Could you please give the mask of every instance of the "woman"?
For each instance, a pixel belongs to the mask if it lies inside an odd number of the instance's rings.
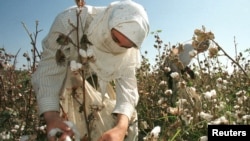
[[[57,16],[51,28],[49,33],[43,41],[43,49],[42,58],[36,71],[33,75],[32,80],[38,103],[39,114],[44,117],[47,127],[47,132],[55,128],[60,128],[63,132],[60,141],[73,134],[72,129],[69,128],[60,114],[60,103],[61,101],[64,112],[68,114],[69,120],[75,122],[82,138],[86,135],[93,141],[121,141],[126,140],[128,141],[137,140],[137,123],[135,122],[137,117],[135,108],[139,97],[137,89],[137,83],[135,75],[135,70],[140,64],[140,53],[139,49],[142,43],[149,31],[149,26],[147,14],[142,6],[130,0],[123,0],[112,2],[108,7],[99,7],[85,6],[81,8],[81,12],[78,19],[75,12],[80,10],[76,7],[72,7],[64,11]],[[84,102],[81,102],[82,96],[80,94],[82,83],[79,83],[79,73],[72,72],[68,64],[74,60],[79,61],[79,54],[78,49],[72,44],[79,41],[79,37],[86,36],[88,40],[85,45],[88,44],[87,50],[91,50],[94,59],[88,62],[89,68],[87,72],[93,72],[97,75],[100,88],[100,92],[95,89],[86,82],[85,87],[86,97],[85,101],[87,112],[87,123],[83,112],[78,112]],[[110,93],[109,82],[115,82],[115,102],[110,98],[105,98],[107,93]],[[70,38],[69,42],[60,44],[60,35],[68,35]],[[73,33],[77,32],[71,29],[76,25],[79,18],[79,35]],[[55,59],[55,54],[63,54],[61,59]],[[49,140],[53,141],[56,137],[48,136]],[[89,135],[88,128],[91,132]],[[74,92],[74,95],[69,93]],[[104,103],[104,106],[99,106]]]
[[[168,88],[172,90],[173,92],[173,94],[171,96],[171,106],[175,106],[175,105],[177,98],[177,89],[178,91],[177,84],[178,81],[177,81],[172,78],[171,74],[175,72],[179,73],[179,75],[186,73],[190,76],[191,79],[195,79],[195,74],[193,70],[188,66],[194,57],[198,54],[203,52],[207,50],[210,45],[210,44],[209,40],[205,40],[207,41],[202,42],[199,46],[195,48],[191,43],[180,44],[179,46],[172,49],[171,50],[170,54],[167,56],[164,62],[164,67],[169,67],[170,69],[170,71],[166,72],[167,79],[168,83]]]

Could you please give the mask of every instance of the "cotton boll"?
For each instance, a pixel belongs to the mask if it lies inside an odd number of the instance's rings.
[[[199,138],[199,141],[208,141],[208,137],[207,136],[203,136]]]
[[[161,130],[161,127],[159,126],[158,126],[154,127],[154,129],[150,132],[152,133],[150,133],[152,137],[157,138],[159,137],[159,134]]]
[[[87,58],[87,52],[85,50],[81,49],[79,49],[79,53],[83,58]]]
[[[172,95],[173,91],[172,93],[172,90],[167,90],[163,93],[168,96]]]
[[[175,103],[178,105],[184,104],[188,102],[186,99],[177,99],[179,100]]]
[[[223,84],[223,79],[221,77],[217,79],[216,82],[221,84],[222,82]]]
[[[240,92],[239,90],[236,94],[236,96],[240,97],[241,96],[246,94],[246,91],[242,90]]]
[[[208,121],[210,121],[213,117],[213,115],[203,112],[200,112],[199,115],[200,117]]]
[[[82,64],[80,63],[78,63],[74,60],[73,59],[70,63],[70,67],[72,71],[76,71],[80,69],[81,67],[82,69]]]
[[[159,85],[162,86],[166,85],[168,83],[165,81],[161,81]]]
[[[74,123],[70,121],[64,121],[65,125],[66,123],[70,129],[71,128],[74,133],[75,139],[75,141],[80,141],[80,134],[77,129]],[[63,131],[61,129],[57,128],[53,128],[53,129],[49,131],[49,135],[52,136],[56,136],[57,133],[63,133]],[[66,141],[72,141],[70,137],[68,135],[65,140]]]
[[[6,135],[6,139],[9,140],[10,138],[10,133],[9,131]]]
[[[243,96],[242,98],[245,102],[248,98],[247,96]]]
[[[205,98],[209,100],[216,96],[216,91],[215,90],[211,90],[211,91],[204,93]]]
[[[223,116],[221,117],[220,117],[216,119],[213,121],[211,121],[211,124],[216,125],[224,124],[228,124],[228,120]]]
[[[158,126],[154,127],[154,129],[149,133],[151,134],[149,134],[145,137],[142,139],[145,141],[157,141],[155,140],[159,137],[160,129],[161,131],[160,126]]]
[[[244,120],[250,120],[250,115],[245,115],[241,118]]]
[[[73,59],[70,63],[70,67],[72,71],[75,71],[76,69],[76,61],[74,60]]]
[[[215,105],[216,108],[220,111],[221,111],[225,108],[226,104],[225,102],[221,101],[221,103],[220,101],[218,105]]]
[[[236,109],[240,109],[240,106],[239,105],[235,105],[234,108],[234,109],[238,110]]]
[[[215,57],[218,53],[218,48],[216,47],[211,47],[207,50],[209,50],[209,57],[212,57],[210,58]]]
[[[175,79],[178,79],[179,77],[179,73],[178,72],[174,72],[170,74],[171,77]]]
[[[15,129],[19,129],[21,127],[19,125],[15,125],[14,127]]]
[[[167,112],[173,114],[174,115],[178,115],[182,113],[183,111],[183,109],[175,107],[168,107],[167,110]]]
[[[87,51],[87,57],[93,57],[93,49],[92,48],[88,48]]]
[[[166,72],[170,72],[171,70],[171,68],[169,67],[164,67],[164,71]]]
[[[158,103],[157,101],[158,105],[161,105],[164,101],[165,100],[162,96],[158,101]]]
[[[237,103],[241,105],[243,104],[243,99],[241,98],[237,98]]]

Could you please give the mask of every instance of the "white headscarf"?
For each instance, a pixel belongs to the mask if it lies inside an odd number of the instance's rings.
[[[122,0],[111,3],[103,12],[97,13],[93,20],[90,24],[88,29],[87,34],[89,41],[94,45],[92,47],[96,60],[94,63],[90,63],[91,68],[93,69],[102,80],[109,81],[113,79],[128,75],[135,74],[135,68],[140,66],[140,53],[139,48],[147,35],[149,31],[149,26],[147,14],[142,6],[130,0]],[[137,48],[132,48],[128,49],[121,47],[116,43],[113,40],[111,36],[111,29],[114,28],[123,34],[128,38],[134,43],[136,44]]]
[[[181,53],[180,51],[179,58],[182,63],[183,63],[184,67],[185,67],[191,62],[192,58],[190,55],[190,52],[194,50],[194,46],[193,48],[192,44],[187,43],[183,45],[183,49],[184,49]]]

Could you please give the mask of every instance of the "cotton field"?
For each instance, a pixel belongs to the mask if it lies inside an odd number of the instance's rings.
[[[207,141],[207,125],[223,125],[228,124],[232,125],[243,124],[250,124],[250,87],[249,62],[248,57],[250,53],[249,49],[234,55],[236,57],[231,57],[216,40],[215,36],[211,31],[207,32],[204,26],[202,29],[195,29],[192,43],[194,47],[200,48],[200,44],[207,40],[211,41],[212,47],[203,46],[203,53],[197,54],[191,51],[189,56],[193,56],[193,60],[189,67],[195,74],[195,78],[193,80],[187,72],[180,73],[176,72],[167,75],[171,70],[169,66],[165,66],[164,62],[167,57],[171,57],[171,49],[179,45],[166,44],[161,39],[159,30],[150,35],[155,37],[154,49],[160,53],[155,56],[155,61],[152,63],[148,57],[149,51],[142,53],[142,62],[141,66],[137,71],[138,84],[140,99],[137,108],[138,113],[139,137],[139,141]],[[7,141],[19,140],[40,141],[44,141],[46,137],[46,128],[45,124],[37,114],[37,106],[34,92],[31,85],[30,79],[32,74],[35,70],[37,60],[32,59],[32,55],[35,51],[36,46],[34,41],[30,54],[23,54],[28,63],[24,65],[28,68],[24,70],[19,70],[15,69],[15,55],[8,54],[3,47],[0,50],[0,129],[0,140]],[[228,66],[221,57],[225,57],[230,61],[232,68],[229,73]],[[173,88],[170,89],[169,77],[171,76]]]

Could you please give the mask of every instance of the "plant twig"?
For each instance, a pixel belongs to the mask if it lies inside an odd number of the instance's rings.
[[[23,26],[25,29],[31,40],[31,43],[33,47],[33,53],[32,51],[33,55],[33,61],[32,72],[36,71],[35,70],[36,57],[36,53],[40,60],[41,58],[41,56],[37,49],[36,44],[38,33],[42,31],[43,30],[38,30],[38,23],[40,22],[36,21],[36,32],[34,34],[34,39],[31,33],[29,31],[24,23],[22,21]]]
[[[245,70],[241,67],[241,65],[237,62],[224,51],[226,50],[223,50],[223,49],[218,43],[213,40],[212,40],[214,44],[215,42],[215,44],[218,48],[220,50],[224,53],[224,55],[228,57],[231,61],[239,67],[247,78],[249,79],[248,75]]]

